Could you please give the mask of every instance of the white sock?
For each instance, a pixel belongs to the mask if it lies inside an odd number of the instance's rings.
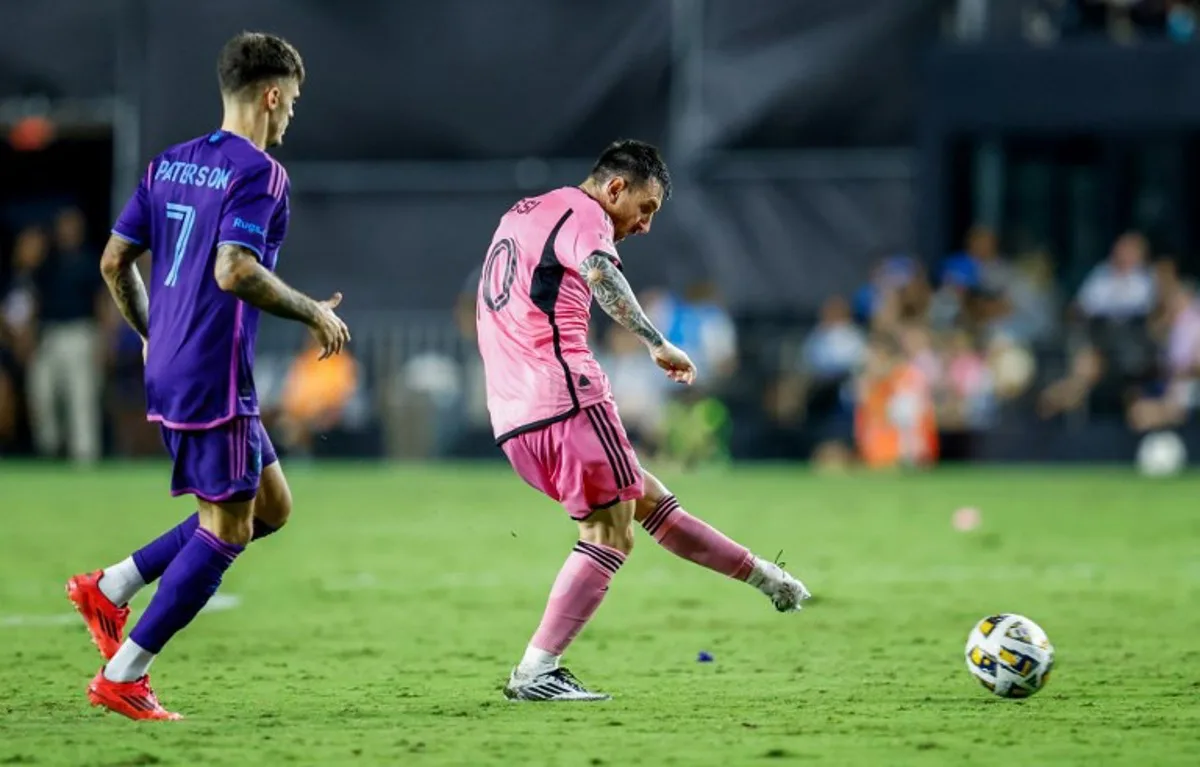
[[[783,573],[782,569],[772,562],[756,557],[753,569],[746,581],[749,585],[767,593],[775,581],[779,579]]]
[[[135,681],[146,674],[152,662],[156,656],[138,645],[130,639],[126,639],[104,669],[104,676],[111,681],[120,682],[130,682]]]
[[[105,569],[98,585],[102,593],[114,604],[118,606],[124,606],[142,588],[146,585],[132,557],[127,558]]]
[[[527,649],[517,669],[517,675],[522,677],[531,678],[554,670],[558,668],[561,655],[556,655],[531,645]]]

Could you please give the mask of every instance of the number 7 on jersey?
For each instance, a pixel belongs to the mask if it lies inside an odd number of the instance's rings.
[[[177,203],[166,203],[167,216],[168,220],[177,220],[182,222],[174,247],[174,259],[170,270],[164,281],[165,286],[175,286],[180,268],[195,221],[195,207]]]

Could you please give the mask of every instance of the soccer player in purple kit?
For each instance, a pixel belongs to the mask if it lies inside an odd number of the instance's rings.
[[[196,616],[219,587],[224,572],[251,541],[278,530],[291,512],[291,494],[259,415],[252,370],[260,311],[307,324],[326,356],[339,353],[351,336],[334,311],[342,296],[319,302],[288,286],[273,273],[288,224],[289,176],[264,149],[282,142],[305,74],[298,50],[278,36],[246,32],[231,39],[219,53],[218,76],[225,110],[221,130],[169,148],[154,159],[117,221],[101,259],[101,271],[123,316],[143,338],[148,419],[159,422],[173,465],[171,494],[195,496],[199,511],[119,563],[100,571],[71,577],[66,590],[107,662],[87,688],[89,701],[133,719],[179,719],[161,706],[149,684],[148,667],[167,642]],[[127,639],[122,636],[130,597],[155,579],[159,588]],[[151,252],[151,290],[141,280],[134,261]]]

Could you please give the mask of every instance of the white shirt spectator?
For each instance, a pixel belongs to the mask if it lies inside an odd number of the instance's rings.
[[[1112,264],[1105,262],[1094,268],[1080,289],[1079,302],[1084,314],[1092,318],[1120,319],[1148,315],[1154,306],[1156,292],[1153,278],[1149,270],[1141,266],[1119,272]]]
[[[851,323],[847,322],[842,324],[817,326],[804,342],[802,353],[804,369],[819,378],[834,378],[851,373],[860,365],[865,355],[866,341],[863,332]]]

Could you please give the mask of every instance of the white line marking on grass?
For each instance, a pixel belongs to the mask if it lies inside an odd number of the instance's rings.
[[[76,613],[62,613],[49,615],[18,615],[0,616],[0,627],[42,627],[67,625],[80,620]]]
[[[218,593],[213,596],[200,612],[216,612],[225,611],[237,608],[241,605],[242,601],[241,597],[231,594],[222,594]]]
[[[76,612],[37,615],[28,614],[0,615],[0,628],[29,628],[62,626],[77,623],[81,620]],[[231,610],[241,606],[242,600],[238,595],[215,594],[200,612],[219,612]]]

